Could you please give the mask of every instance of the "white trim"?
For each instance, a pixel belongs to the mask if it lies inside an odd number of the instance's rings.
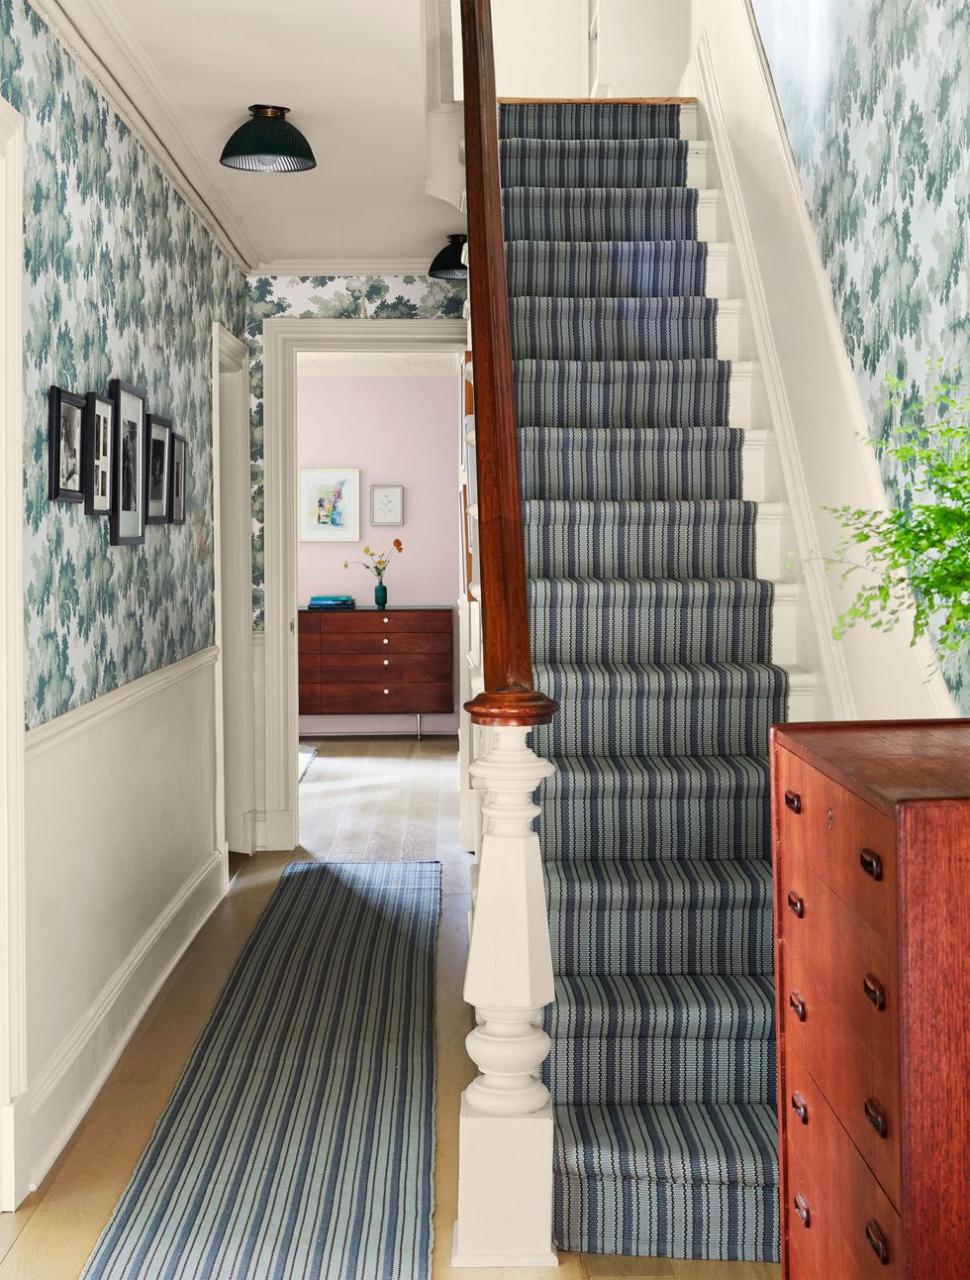
[[[22,329],[24,120],[16,110],[0,98],[0,485],[3,491],[0,518],[0,804],[0,1002],[0,1104],[5,1118],[0,1127],[0,1210],[10,1209],[16,1198],[16,1142],[8,1111],[26,1086],[26,964],[24,780],[25,771],[24,724],[23,533],[23,340]]]
[[[399,259],[372,258],[368,259],[287,259],[281,258],[260,262],[250,271],[250,275],[281,277],[333,276],[340,277],[366,275],[378,275],[389,276],[412,275],[426,276],[432,259],[444,243],[432,249],[427,258]]]
[[[152,1001],[204,923],[226,893],[224,852],[218,848],[168,903],[52,1055],[27,1096],[27,1106],[17,1119],[39,1133],[51,1127],[50,1121],[45,1125],[44,1109],[57,1116],[53,1132],[48,1134],[42,1150],[33,1156],[29,1177],[32,1190],[40,1183],[99,1092]],[[166,933],[171,937],[170,948],[160,969],[150,972],[153,954],[166,948]]]
[[[31,760],[49,750],[62,745],[67,739],[85,731],[95,724],[118,716],[140,702],[189,677],[197,671],[216,664],[219,650],[213,645],[177,662],[168,665],[137,679],[28,731],[26,735],[26,755]]]
[[[345,320],[280,318],[266,321],[263,326],[264,405],[264,610],[265,654],[264,703],[264,803],[266,848],[293,849],[298,840],[298,678],[296,652],[296,611],[297,504],[295,491],[297,464],[296,435],[297,355],[302,351],[466,351],[468,329],[464,320]]]
[[[253,700],[250,433],[249,402],[249,358],[247,346],[217,321],[213,325],[212,361],[214,550],[214,583],[217,645],[220,654],[216,676],[216,743],[217,765],[216,824],[217,842],[240,852],[253,853],[252,825],[246,816],[254,809],[254,765],[255,733]],[[223,379],[231,379],[227,401],[223,403]],[[224,491],[228,499],[227,511],[223,510]]]
[[[231,260],[245,272],[261,256],[229,200],[207,175],[212,162],[203,158],[174,115],[160,89],[161,79],[138,45],[117,6],[109,0],[32,0],[32,7],[96,86]]]

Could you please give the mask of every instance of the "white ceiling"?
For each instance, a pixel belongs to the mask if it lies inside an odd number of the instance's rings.
[[[449,231],[461,230],[461,218],[444,203],[425,194],[425,81],[420,0],[145,0],[40,0],[37,6],[91,70],[106,82],[141,132],[154,134],[152,150],[176,170],[182,184],[235,246],[248,267],[325,268],[326,264],[427,265]],[[308,136],[319,166],[309,174],[242,174],[219,166],[218,158],[227,136],[247,118],[247,105],[258,102],[289,106],[292,122]]]

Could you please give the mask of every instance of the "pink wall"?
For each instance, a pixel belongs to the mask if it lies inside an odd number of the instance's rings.
[[[344,561],[360,560],[364,544],[382,551],[398,536],[404,544],[404,554],[395,556],[385,578],[389,605],[455,605],[458,593],[458,515],[457,474],[460,422],[459,375],[449,377],[301,377],[298,384],[297,439],[299,467],[357,467],[360,472],[360,543],[298,543],[297,604],[304,606],[311,594],[354,594],[359,606],[373,603],[374,578],[360,566],[343,569]],[[301,717],[301,732],[414,732],[414,717]],[[370,484],[391,483],[404,485],[404,523],[401,528],[370,526]],[[425,716],[422,725],[429,732],[456,731],[457,717]]]

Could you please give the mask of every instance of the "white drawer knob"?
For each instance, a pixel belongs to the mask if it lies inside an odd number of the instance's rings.
[[[390,642],[386,636],[382,641],[384,645],[386,645]]]
[[[384,695],[388,695],[389,694],[389,690],[385,688],[383,691]]]
[[[389,665],[389,661],[388,659],[384,659],[383,661],[383,665],[387,666]]]
[[[389,622],[389,619],[386,617],[383,618],[383,623],[386,624]]]

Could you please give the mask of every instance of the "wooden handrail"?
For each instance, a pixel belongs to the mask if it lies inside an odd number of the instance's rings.
[[[534,689],[528,624],[524,546],[500,176],[490,0],[461,0],[469,273],[477,465],[484,676],[484,691],[465,705],[474,723],[528,727],[550,721],[557,708],[555,701]]]

